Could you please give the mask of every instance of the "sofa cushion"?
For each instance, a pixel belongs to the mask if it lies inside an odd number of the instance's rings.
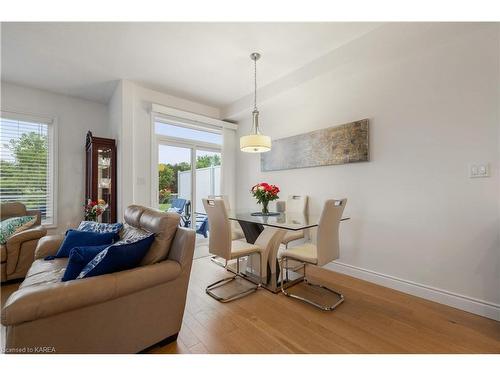
[[[107,233],[102,233],[88,232],[69,229],[66,233],[64,240],[54,258],[69,257],[69,253],[72,248],[80,246],[89,246],[108,245],[112,244],[115,236],[115,234],[111,232]]]
[[[156,234],[155,239],[149,251],[141,262],[141,265],[150,265],[167,259],[169,251],[180,221],[180,215],[176,213],[168,213],[146,208],[142,206],[132,205],[127,207],[124,214],[125,224],[121,234],[122,239],[131,237],[138,233],[149,232]]]
[[[20,284],[19,289],[35,286],[47,284],[59,283],[65,271],[68,260],[68,258],[59,258],[48,261],[40,259],[34,261],[28,271],[24,281]]]
[[[150,233],[148,236],[131,240],[121,240],[114,244],[107,247],[94,257],[82,270],[76,279],[79,279],[111,273],[130,269],[138,266],[143,257],[145,256],[154,240],[154,234]]]
[[[168,213],[156,211],[146,208],[140,218],[140,227],[148,231],[156,234],[155,239],[150,249],[146,255],[141,261],[141,265],[147,265],[156,263],[167,259],[169,251],[180,221],[180,215],[173,213]]]
[[[181,275],[182,269],[178,261],[166,261],[146,267],[137,267],[133,269],[97,277],[65,282],[60,282],[60,276],[47,284],[30,287],[21,287],[11,295],[2,307],[1,322],[4,326],[9,325],[15,325],[57,315],[81,308],[85,308],[148,289],[174,280]],[[40,260],[35,261],[45,267],[60,262],[66,263],[68,258],[62,258],[47,262]],[[102,327],[102,321],[95,320],[93,316],[88,316],[87,324],[92,324],[96,327]],[[74,321],[68,324],[76,324],[81,327],[80,321]],[[69,340],[77,340],[79,336],[70,336]],[[179,283],[173,283],[172,288],[178,287]],[[139,304],[137,308],[149,308]],[[107,313],[112,317],[114,312],[112,311]],[[175,291],[183,294],[182,290]],[[41,321],[42,326],[47,322]],[[152,314],[156,312],[153,307]],[[46,328],[50,330],[50,325]]]
[[[22,231],[27,229],[31,227],[36,223],[37,217],[35,216],[20,216],[18,217],[12,217],[5,219],[0,222],[0,244],[5,244],[11,236]]]
[[[98,254],[107,247],[110,245],[99,245],[97,246],[87,246],[75,247],[70,251],[67,266],[61,281],[67,281],[76,279],[85,266]]]
[[[140,226],[140,216],[142,215],[145,208],[143,206],[135,205],[131,205],[126,208],[124,215],[125,222],[132,226],[139,228]]]

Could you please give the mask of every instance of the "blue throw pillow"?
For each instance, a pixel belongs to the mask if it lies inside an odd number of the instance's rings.
[[[115,236],[115,234],[111,232],[107,233],[100,233],[81,231],[71,229],[66,232],[66,236],[57,253],[54,258],[61,258],[68,257],[70,250],[75,247],[82,246],[87,246],[108,245],[112,244]]]
[[[64,274],[61,281],[67,281],[76,279],[85,266],[98,254],[110,245],[100,245],[98,246],[82,246],[73,248],[69,253],[69,257],[66,269]]]
[[[149,234],[146,236],[141,238],[137,238],[119,241],[103,250],[85,266],[77,278],[78,279],[106,274],[133,268],[139,264],[148,251],[154,240],[154,234]]]
[[[119,233],[123,227],[123,223],[101,223],[93,221],[82,221],[77,229],[77,230],[82,231],[94,232],[101,233],[106,233],[111,232],[115,233],[115,240],[119,240]]]

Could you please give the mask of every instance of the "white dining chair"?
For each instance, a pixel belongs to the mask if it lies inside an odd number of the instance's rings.
[[[319,284],[310,283],[307,279],[306,274],[306,265],[310,264],[318,266],[322,266],[338,258],[340,250],[339,241],[339,226],[346,203],[347,199],[336,200],[332,199],[326,201],[318,224],[316,244],[308,243],[283,250],[279,254],[279,259],[281,279],[281,289],[282,293],[289,297],[295,298],[311,304],[323,310],[333,310],[344,301],[343,295],[339,292]],[[289,260],[297,261],[303,263],[304,277],[304,282],[309,286],[314,289],[326,290],[328,294],[333,294],[338,297],[337,301],[332,305],[324,305],[302,296],[288,292],[284,286],[285,272],[288,280]],[[297,270],[296,265],[292,269]]]
[[[306,214],[307,210],[308,196],[306,195],[289,195],[286,203],[286,207],[285,212],[291,214]],[[302,239],[306,236],[304,230],[299,230],[297,231],[287,231],[281,242],[288,248],[289,243],[296,240]]]
[[[226,207],[223,199],[202,199],[203,204],[208,217],[210,231],[209,242],[209,252],[227,261],[235,259],[237,267],[235,275],[215,282],[206,287],[206,293],[215,299],[221,302],[229,302],[243,297],[259,289],[260,283],[249,288],[237,292],[227,297],[222,297],[216,294],[215,290],[229,284],[239,278],[246,278],[240,273],[239,264],[239,258],[258,253],[260,261],[259,267],[260,269],[260,279],[262,282],[264,265],[262,253],[267,250],[257,244],[250,244],[243,240],[232,240],[231,227],[228,217]]]
[[[232,239],[234,240],[246,238],[241,227],[237,221],[231,220],[231,231]],[[224,200],[225,206],[228,211],[231,209],[230,206],[229,197],[226,195],[210,195],[209,194],[208,199],[220,199]]]

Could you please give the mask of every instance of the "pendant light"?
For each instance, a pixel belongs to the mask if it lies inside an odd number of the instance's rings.
[[[257,108],[257,66],[256,68],[257,60],[262,56],[258,53],[255,52],[250,55],[250,59],[254,61],[254,108],[252,114],[252,127],[251,134],[244,136],[240,137],[240,150],[244,152],[255,153],[259,153],[266,152],[271,150],[271,137],[261,134],[259,127],[259,112]]]

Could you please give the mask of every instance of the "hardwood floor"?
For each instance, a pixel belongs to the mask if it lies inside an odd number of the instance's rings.
[[[242,299],[225,304],[217,302],[205,293],[205,286],[229,273],[206,258],[194,259],[183,325],[177,341],[162,347],[153,347],[149,353],[358,353],[500,353],[500,322],[488,319],[347,276],[312,267],[308,269],[309,278],[319,280],[341,291],[345,297],[345,301],[335,312],[324,312],[302,302],[263,290],[258,291]],[[10,293],[17,289],[17,284],[3,284],[2,288],[2,305]]]
[[[412,296],[351,277],[312,267],[308,269],[309,278],[319,280],[343,292],[346,300],[335,312],[324,312],[299,301],[261,290],[242,299],[225,304],[217,302],[204,293],[205,286],[226,275],[226,271],[214,264],[207,258],[194,259],[183,325],[177,341],[162,347],[151,348],[150,353],[500,353],[500,323],[492,320]]]

